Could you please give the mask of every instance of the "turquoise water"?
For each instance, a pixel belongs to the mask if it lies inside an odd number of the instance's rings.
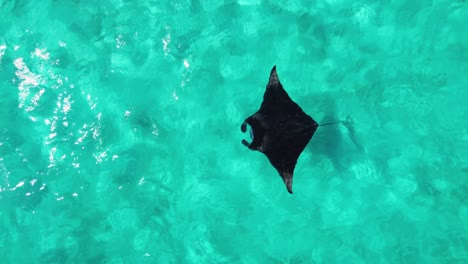
[[[28,1],[0,0],[0,207],[0,258],[2,263],[468,263],[468,26],[468,3],[464,1],[355,1],[339,0],[299,1],[236,0],[148,1]],[[241,145],[240,123],[259,108],[271,66],[276,64],[281,81],[292,98],[319,123],[352,118],[354,127],[336,126],[320,127],[297,163],[294,180],[294,194],[290,196],[277,173],[264,156]]]

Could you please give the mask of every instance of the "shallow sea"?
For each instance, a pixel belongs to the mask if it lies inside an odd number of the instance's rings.
[[[257,0],[188,0],[184,1],[66,0],[40,1],[0,0],[0,263],[468,263],[468,2],[460,0],[443,1]],[[239,141],[247,136],[238,129],[244,118],[258,110],[272,65],[277,65],[278,75],[289,95],[319,123],[349,119],[354,124],[320,127],[298,161],[294,178],[294,195],[288,194],[277,172],[261,153],[247,150]]]

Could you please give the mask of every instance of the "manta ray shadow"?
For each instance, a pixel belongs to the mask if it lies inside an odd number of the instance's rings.
[[[320,125],[313,138],[307,146],[305,150],[313,156],[321,155],[328,158],[336,170],[341,171],[347,170],[356,160],[361,158],[361,156],[365,151],[358,138],[355,131],[355,125],[350,116],[343,118],[338,113],[336,104],[333,100],[333,96],[329,94],[325,95],[321,94],[320,104],[319,109],[326,109],[326,113],[322,118],[318,120],[318,124],[325,124],[331,122],[341,121],[341,123],[330,125]]]

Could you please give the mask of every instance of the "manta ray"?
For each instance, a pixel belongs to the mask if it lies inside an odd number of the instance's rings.
[[[240,128],[244,134],[247,130],[248,125],[250,128],[250,136],[252,140],[250,143],[243,139],[242,144],[252,150],[257,150],[265,155],[284,181],[288,192],[292,194],[293,173],[298,159],[300,155],[312,137],[319,126],[317,122],[303,111],[300,106],[291,99],[281,84],[276,71],[276,65],[271,71],[269,79],[260,109],[252,115],[245,119]]]

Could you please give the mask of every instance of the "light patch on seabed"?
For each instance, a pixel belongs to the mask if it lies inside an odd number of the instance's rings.
[[[7,49],[6,45],[0,45],[0,63],[1,63],[3,55],[5,54],[5,50]]]
[[[363,5],[355,12],[353,17],[356,22],[357,23],[361,26],[363,26],[369,24],[375,16],[375,11],[371,7],[364,5]]]
[[[333,6],[342,4],[344,1],[345,0],[325,0],[325,3],[326,1],[329,5]]]
[[[62,110],[65,115],[66,115],[71,108],[71,103],[70,98],[71,100],[71,95],[68,95],[68,96],[64,98],[63,102],[63,106]]]
[[[119,49],[125,46],[126,46],[126,41],[125,41],[123,36],[120,34],[115,38],[116,44],[116,48]]]
[[[376,169],[375,166],[371,160],[366,160],[359,163],[352,165],[350,169],[354,174],[357,180],[364,180],[370,182],[376,181],[377,180],[379,175],[378,174]]]
[[[7,188],[11,186],[10,185],[8,182],[8,178],[7,176],[6,181],[7,179],[5,188],[0,185],[0,192],[7,191],[14,191],[19,188],[22,188],[24,185],[25,187],[26,182],[25,180],[19,181],[14,187],[10,188]],[[28,183],[32,186],[34,186],[36,184],[37,180],[38,179],[33,179]],[[40,191],[42,191],[45,187],[46,184],[42,184],[42,185],[39,190]],[[34,193],[28,192],[24,194],[26,195],[24,196],[29,196]],[[6,174],[7,175],[10,173]]]
[[[180,85],[181,88],[185,87],[187,84],[188,83],[190,82],[192,70],[190,68],[191,66],[189,62],[189,59],[185,58],[183,61],[184,68],[185,68],[183,73],[182,74],[182,79]],[[176,101],[178,99],[177,97]]]
[[[176,92],[175,89],[172,93],[171,97],[176,101],[180,98],[179,97]]]
[[[45,90],[46,89],[40,89],[38,93],[35,94],[31,100],[31,102],[33,106],[28,107],[26,110],[29,111],[33,110],[34,108],[38,106],[38,102],[39,102],[42,95],[44,94]]]
[[[250,6],[259,5],[261,4],[261,0],[237,0],[238,4],[242,6]]]
[[[50,57],[50,53],[44,48],[45,49],[36,48],[34,52],[31,55],[31,57],[33,57],[35,56],[40,58],[44,60],[48,60]]]
[[[162,39],[163,46],[163,50],[166,57],[168,55],[170,51],[170,47],[169,46],[171,41],[171,37],[170,33],[167,33],[166,37]]]
[[[103,158],[106,158],[108,155],[108,149],[104,151],[96,154],[93,154],[94,159],[95,157],[96,163],[97,164],[98,164],[105,160],[108,160]]]
[[[24,64],[23,58],[19,58],[14,61],[14,65],[17,69],[15,73],[20,80],[20,84],[18,85],[19,95],[19,103],[18,107],[23,108],[30,93],[30,89],[38,86],[41,80],[40,75],[35,74],[31,72],[25,63]]]

